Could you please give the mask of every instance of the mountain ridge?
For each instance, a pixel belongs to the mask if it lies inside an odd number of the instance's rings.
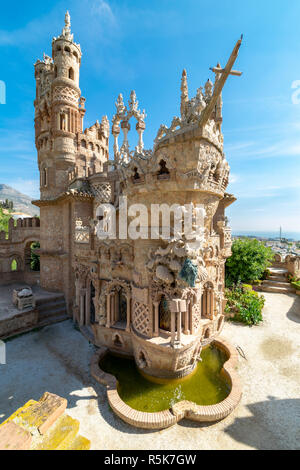
[[[14,206],[14,212],[30,216],[39,215],[39,208],[35,206],[31,203],[32,198],[24,194],[17,190],[12,187],[5,184],[0,184],[0,201],[4,201],[7,199],[13,202]]]

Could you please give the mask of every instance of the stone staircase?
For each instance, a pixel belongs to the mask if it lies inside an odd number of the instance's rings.
[[[67,314],[66,304],[64,295],[60,293],[51,295],[51,297],[39,298],[37,300],[36,307],[38,311],[38,327],[40,327],[59,322],[66,320],[69,318]]]
[[[259,289],[259,290],[263,292],[282,293],[286,294],[295,292],[295,290],[290,284],[287,280],[287,276],[288,272],[285,268],[273,267],[270,270],[270,274],[267,279],[268,280],[263,281]]]
[[[46,392],[39,401],[31,400],[18,410],[0,425],[0,450],[89,450],[91,445],[89,440],[78,434],[80,425],[79,421],[70,417],[65,412],[67,405],[67,400],[56,395]]]

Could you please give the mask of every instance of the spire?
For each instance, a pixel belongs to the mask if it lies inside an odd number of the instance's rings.
[[[189,100],[188,99],[188,90],[187,77],[187,73],[185,69],[184,69],[182,73],[181,84],[181,105],[180,109],[182,118],[185,114],[186,108],[186,106]]]
[[[65,15],[65,25],[62,32],[62,36],[63,36],[67,39],[71,41],[73,41],[73,36],[71,33],[71,21],[69,11],[67,11]]]

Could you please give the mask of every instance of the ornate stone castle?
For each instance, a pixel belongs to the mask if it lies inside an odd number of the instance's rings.
[[[40,209],[40,286],[46,290],[64,292],[68,311],[86,335],[97,345],[107,346],[111,351],[134,356],[137,366],[148,374],[161,377],[181,377],[192,371],[199,358],[202,347],[212,341],[221,332],[224,320],[224,264],[231,251],[231,232],[226,223],[225,209],[236,200],[232,195],[226,193],[229,175],[229,167],[223,151],[222,118],[222,89],[229,75],[241,75],[232,70],[242,41],[238,41],[225,68],[218,65],[212,69],[215,75],[214,84],[209,79],[203,88],[199,88],[195,97],[189,98],[186,70],[182,73],[180,116],[173,119],[170,126],[160,125],[152,150],[144,150],[145,111],[140,111],[135,92],[131,92],[128,107],[120,94],[116,102],[116,113],[112,120],[112,133],[114,140],[114,160],[109,160],[109,140],[110,126],[106,116],[84,131],[85,100],[79,87],[79,74],[82,54],[80,46],[74,42],[68,12],[62,34],[52,41],[52,58],[46,56],[35,64],[36,93],[35,106],[35,137],[40,175],[40,200],[34,202]],[[120,196],[127,199],[128,208],[134,204],[143,204],[150,214],[152,204],[191,206],[194,220],[197,205],[204,207],[205,213],[202,235],[192,243],[181,234],[174,231],[174,216],[167,225],[170,230],[170,237],[153,239],[121,237],[103,240],[96,236],[102,217],[98,210],[100,203],[113,204],[118,215],[121,211]],[[139,144],[130,152],[128,136],[133,118],[135,118]],[[164,229],[165,219],[160,216],[157,231]],[[154,228],[149,215],[146,229]],[[123,140],[118,142],[122,130]]]

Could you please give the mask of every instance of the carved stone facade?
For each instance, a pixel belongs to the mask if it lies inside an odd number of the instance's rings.
[[[170,127],[161,126],[155,140],[153,150],[144,150],[143,139],[146,113],[140,111],[135,93],[131,92],[128,107],[124,103],[122,95],[117,98],[115,115],[112,120],[112,132],[114,139],[114,160],[108,161],[109,124],[106,118],[83,132],[84,101],[79,88],[79,70],[82,56],[80,46],[74,42],[70,29],[70,18],[66,14],[66,24],[61,36],[53,39],[52,56],[36,63],[37,96],[35,102],[36,143],[41,180],[41,199],[34,203],[41,208],[40,240],[41,244],[41,286],[46,289],[61,291],[65,294],[69,313],[96,345],[103,345],[116,352],[133,356],[139,368],[148,374],[161,377],[181,377],[191,372],[197,363],[202,347],[215,339],[222,329],[224,314],[224,265],[231,249],[231,233],[225,222],[225,209],[236,199],[227,193],[229,167],[223,151],[221,91],[235,61],[241,41],[237,44],[225,70],[217,66],[215,83],[207,82],[203,90],[199,89],[195,98],[188,99],[187,74],[183,72],[181,88],[181,118],[174,118]],[[142,228],[147,232],[169,230],[169,238],[155,237],[133,239],[127,236],[103,240],[96,235],[102,217],[99,205],[111,203],[119,215],[122,210],[120,196],[127,198],[128,208],[133,204],[142,204],[150,215],[152,204],[171,206],[176,203],[183,212],[188,204],[191,209],[191,230],[196,228],[200,207],[203,208],[203,226],[192,241],[175,224],[173,216],[168,223],[162,216],[153,224],[149,218]],[[128,135],[133,117],[137,121],[138,145],[130,152]],[[123,142],[119,148],[118,138],[122,128],[124,136]],[[130,213],[128,223],[132,221]]]

